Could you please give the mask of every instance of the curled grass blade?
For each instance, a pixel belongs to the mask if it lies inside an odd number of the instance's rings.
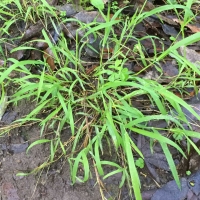
[[[89,175],[89,166],[87,158],[87,156],[86,156],[88,151],[85,147],[81,152],[79,152],[77,157],[75,158],[74,159],[74,163],[72,169],[72,183],[74,184],[76,180],[77,173],[80,161],[83,164],[85,172],[84,179],[83,181],[86,181],[88,179]]]
[[[26,151],[27,154],[29,150],[36,145],[41,144],[47,143],[51,142],[51,140],[45,139],[40,139],[42,140],[38,140],[30,144]]]

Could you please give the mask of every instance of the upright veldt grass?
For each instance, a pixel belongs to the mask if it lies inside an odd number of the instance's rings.
[[[104,23],[93,22],[89,24],[84,24],[73,18],[61,19],[57,16],[55,10],[43,0],[39,1],[39,12],[30,4],[26,13],[23,7],[29,5],[19,5],[19,1],[15,2],[20,12],[15,14],[10,14],[5,5],[0,8],[0,13],[10,17],[10,21],[5,22],[0,34],[8,33],[10,27],[14,21],[13,17],[20,16],[29,21],[33,21],[37,18],[44,19],[50,14],[56,18],[60,23],[75,22],[80,26],[79,31],[84,29],[85,35],[80,39],[76,36],[76,52],[71,50],[65,37],[61,34],[57,43],[53,43],[45,29],[41,30],[44,40],[52,50],[54,60],[58,68],[54,73],[45,61],[37,60],[29,60],[19,61],[9,57],[6,61],[12,63],[9,68],[4,66],[0,67],[0,83],[8,82],[17,86],[17,90],[10,99],[9,103],[17,104],[21,99],[28,99],[36,103],[36,107],[25,117],[14,122],[12,128],[31,122],[38,122],[41,127],[41,138],[28,146],[27,152],[36,145],[46,143],[50,144],[50,153],[49,160],[30,173],[36,172],[55,161],[55,156],[58,151],[68,160],[71,171],[71,178],[73,185],[77,181],[85,182],[89,179],[91,166],[93,165],[97,173],[105,179],[117,173],[123,173],[119,187],[128,183],[137,200],[142,199],[140,190],[141,186],[136,163],[137,158],[146,159],[133,140],[131,134],[139,134],[152,139],[160,143],[174,178],[180,188],[180,182],[174,161],[169,150],[169,146],[175,147],[185,158],[185,153],[176,142],[158,133],[161,129],[148,126],[148,120],[165,120],[168,124],[172,122],[175,126],[168,130],[175,135],[179,135],[187,140],[188,146],[192,145],[196,151],[200,153],[196,145],[192,142],[191,137],[200,137],[198,133],[185,129],[183,124],[191,125],[182,111],[184,107],[200,120],[199,115],[183,100],[168,90],[175,85],[164,86],[153,80],[140,78],[135,74],[123,67],[127,59],[123,49],[127,41],[131,39],[137,42],[133,50],[127,48],[127,52],[132,51],[138,55],[143,64],[145,69],[162,60],[169,55],[174,57],[182,68],[188,68],[199,74],[199,69],[177,53],[177,49],[184,45],[192,44],[200,39],[200,33],[197,33],[175,43],[170,47],[158,55],[154,41],[155,36],[147,36],[143,38],[137,38],[132,35],[135,26],[147,17],[168,10],[181,9],[185,11],[184,18],[185,22],[189,21],[193,16],[190,8],[192,4],[188,1],[189,8],[183,5],[173,4],[158,7],[147,13],[137,11],[133,16],[122,21],[119,16],[123,9],[119,9],[111,18],[109,14],[111,8],[105,16],[99,8],[100,13],[105,19]],[[109,40],[115,43],[114,52],[105,62],[100,55],[99,65],[91,76],[86,73],[80,56],[90,34],[99,35],[105,34],[102,40],[102,47],[106,46]],[[149,115],[143,113],[131,103],[133,98],[147,95],[149,101],[158,109],[157,114]],[[151,39],[155,53],[152,58],[146,59],[143,52],[141,41],[147,38]],[[103,156],[108,147],[117,153],[119,161],[104,160]],[[66,126],[70,128],[71,135],[67,141],[62,141],[61,132]],[[39,74],[33,74],[27,69],[26,65],[37,66],[43,67]],[[54,135],[52,140],[43,138],[46,129],[52,127]],[[120,38],[115,36],[113,29],[116,25],[122,28]],[[10,72],[23,73],[23,77],[9,78]],[[81,179],[78,175],[78,167],[83,166],[84,174]],[[103,166],[109,166],[113,168],[112,172],[105,174]],[[47,114],[41,119],[38,114],[45,110]],[[196,79],[188,74],[184,81]],[[169,108],[176,111],[176,116],[171,115]],[[31,47],[19,46],[14,51],[27,48]],[[0,43],[4,42],[7,38],[1,38]],[[55,21],[51,21],[52,25],[56,28]],[[182,69],[176,80],[182,75]],[[28,175],[23,172],[17,175]],[[2,134],[7,132],[0,129]],[[103,199],[103,193],[100,186],[101,193]],[[173,84],[183,84],[177,82]],[[70,68],[71,64],[75,67]]]

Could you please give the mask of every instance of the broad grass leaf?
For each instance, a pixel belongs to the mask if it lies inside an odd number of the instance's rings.
[[[121,168],[121,166],[114,162],[108,161],[101,161],[102,166],[103,165],[107,165],[118,168]]]
[[[120,22],[120,20],[116,20],[114,21],[110,21],[105,23],[101,23],[101,24],[94,27],[90,29],[89,30],[87,33],[85,33],[84,37],[86,37],[90,34],[99,30],[104,29],[108,27],[112,26]]]
[[[123,172],[123,169],[121,168],[118,169],[113,171],[107,174],[102,178],[105,179],[116,174]]]
[[[193,19],[194,15],[194,13],[190,11],[193,9],[191,7],[194,2],[193,0],[187,0],[186,3],[186,8],[188,8],[183,11],[185,11],[184,16],[184,22],[187,23],[189,19],[190,20]]]
[[[191,146],[192,144],[192,146],[199,155],[200,155],[200,151],[198,146],[197,148],[197,145],[191,140],[190,139],[190,138],[186,137],[188,136],[185,136],[188,141]],[[188,148],[188,152],[189,154],[189,150]]]
[[[98,169],[98,172],[100,176],[104,175],[104,173],[103,169],[101,165],[100,155],[99,150],[99,142],[100,141],[96,140],[94,148],[94,157],[97,169]]]
[[[186,46],[190,44],[194,43],[200,40],[200,32],[193,34],[179,41],[172,46],[170,47],[161,54],[156,60],[156,61],[160,61],[161,60],[168,55],[169,55],[170,52],[172,52],[182,46]]]
[[[58,107],[53,111],[49,114],[48,115],[43,121],[42,119],[41,125],[43,125],[49,121],[58,114],[62,107],[61,105]]]
[[[151,120],[161,120],[163,119],[167,121],[167,122],[170,121],[174,122],[175,123],[181,127],[182,127],[182,126],[178,120],[177,120],[173,117],[169,115],[150,115],[152,116],[147,116],[141,117],[132,121],[125,125],[126,128],[134,127],[135,125],[140,124],[145,122],[149,122]]]
[[[117,130],[113,121],[113,119],[110,113],[107,111],[106,114],[106,123],[108,130],[109,133],[116,148],[116,150],[119,146],[121,142],[121,139],[119,134]]]
[[[28,97],[28,96],[36,94],[36,92],[33,92],[38,88],[38,84],[33,83],[29,83],[28,85],[28,83],[24,83],[23,87],[13,95],[14,99],[13,101],[19,100],[25,98],[23,97]]]
[[[174,102],[182,106],[188,110],[190,112],[199,120],[200,120],[200,116],[192,109],[192,107],[179,97],[174,94],[171,92],[167,90],[162,86],[160,85],[158,89],[158,92],[167,100],[169,100],[169,102]],[[180,115],[182,116],[182,112],[178,109]]]
[[[15,175],[17,176],[27,176],[31,174],[29,173],[20,172]]]
[[[171,129],[169,130],[175,133],[182,133],[187,136],[190,137],[199,138],[200,140],[200,133],[198,132],[188,130],[176,129],[178,128],[174,129]]]
[[[179,188],[181,187],[180,181],[178,175],[174,161],[170,152],[166,143],[160,141],[160,144],[162,148],[167,160],[173,176]]]
[[[1,91],[2,93],[1,92],[0,105],[0,122],[5,112],[8,105],[8,96],[6,96],[5,92],[3,86]]]
[[[136,80],[140,82],[142,85],[139,87],[142,89],[148,93],[149,93],[150,97],[150,99],[153,99],[155,104],[156,104],[159,110],[163,115],[167,114],[167,112],[165,106],[161,100],[159,99],[161,99],[159,95],[159,93],[157,93],[157,83],[155,81],[149,80],[144,80],[140,78],[137,77]]]
[[[160,142],[166,143],[174,147],[186,158],[187,158],[185,154],[181,148],[175,143],[171,140],[165,137],[160,134],[156,133],[152,131],[152,132],[141,129],[129,127],[129,129],[137,133],[153,139],[156,140],[158,140]]]
[[[47,48],[51,49],[52,53],[52,55],[53,55],[55,60],[59,63],[60,63],[59,60],[60,60],[58,54],[57,55],[58,51],[57,53],[55,46],[51,41],[49,38],[49,37],[44,29],[42,29],[42,33],[44,37],[46,42],[47,42],[49,47]]]
[[[130,137],[130,143],[132,147],[134,150],[135,151],[137,152],[140,157],[144,159],[144,157],[142,153],[138,147],[137,147],[133,141],[133,139],[132,141]]]
[[[80,161],[83,164],[85,172],[84,181],[88,179],[89,175],[89,166],[88,161],[86,156],[88,151],[87,148],[85,148],[80,151],[82,152],[79,152],[77,157],[75,158],[74,159],[74,163],[72,169],[72,183],[74,184],[76,180],[77,173]]]
[[[124,185],[126,178],[126,173],[127,175],[126,170],[123,170],[122,172],[122,176],[121,181],[119,185],[119,189],[120,188]]]
[[[195,72],[198,74],[200,74],[199,66],[198,68],[197,65],[194,64],[196,63],[190,62],[186,57],[185,59],[186,55],[185,57],[179,55],[179,54],[175,49],[174,51],[170,53],[170,56],[175,58],[176,60],[183,64],[186,64],[188,68],[190,68]],[[191,77],[187,77],[188,79]]]
[[[104,8],[104,4],[103,0],[90,0],[90,3],[95,7],[100,10],[103,10]]]
[[[83,127],[85,124],[85,119],[84,119],[79,128],[76,132],[76,133],[73,144],[72,148],[71,152],[72,150],[72,155],[75,151],[75,150],[80,138],[81,138],[82,131]]]
[[[140,182],[137,170],[135,164],[134,160],[134,156],[133,156],[131,147],[130,138],[126,131],[124,134],[123,132],[124,145],[125,149],[124,149],[127,160],[127,163],[129,168],[129,172],[131,179],[131,181],[135,196],[136,200],[142,200],[142,198],[140,190]]]
[[[98,144],[100,149],[101,149],[102,155],[104,151],[103,152],[103,147],[104,143],[103,143],[102,139],[105,135],[107,130],[107,125],[105,124],[101,127],[100,128],[101,128],[99,132],[99,128],[98,126],[95,126],[96,137],[93,138],[96,140],[98,140]]]
[[[11,58],[7,60],[15,63],[13,64],[1,74],[0,81],[1,84],[5,79],[9,79],[9,74],[17,68],[19,67],[19,60],[18,62],[16,59]],[[22,66],[22,62],[20,62],[20,63]]]
[[[83,154],[82,157],[83,161],[82,164],[83,162],[84,174],[84,179],[83,180],[84,182],[88,180],[89,178],[90,171],[88,159],[87,158],[87,154]]]
[[[44,109],[45,105],[49,103],[51,100],[52,99],[49,99],[45,101],[39,105],[24,118],[27,119],[31,118],[31,117],[36,115],[41,111]]]
[[[65,99],[58,90],[57,95],[57,96],[59,100],[60,104],[61,104],[67,118],[69,117],[68,112],[67,106],[65,100]]]
[[[133,141],[130,137],[129,135],[129,138],[130,144],[133,150],[137,152],[140,157],[144,159],[144,157],[141,151]],[[124,125],[122,124],[120,124],[121,135],[122,134],[123,134],[127,132]],[[126,145],[122,142],[121,144],[123,149],[127,148],[123,145]]]
[[[136,22],[139,23],[146,18],[155,14],[163,12],[163,11],[175,9],[175,10],[178,9],[186,10],[189,12],[187,13],[193,14],[191,10],[185,6],[177,4],[173,5],[166,5],[157,7],[152,10],[147,12],[141,13],[138,15],[137,16],[135,19]]]
[[[72,165],[72,169],[71,173],[72,177],[72,183],[74,184],[76,180],[77,173],[79,165],[79,162],[83,161],[81,159],[84,149],[78,154],[79,155],[75,158],[74,159],[74,164]]]
[[[51,143],[50,148],[50,161],[52,162],[54,158],[55,153],[53,141],[52,139],[51,141],[50,145]]]
[[[73,111],[72,106],[72,102],[70,102],[72,101],[68,102],[68,117],[71,130],[73,137],[75,133],[74,120]]]
[[[62,142],[60,140],[59,143],[60,141],[60,146],[64,155],[66,155],[66,151],[64,146]]]
[[[45,67],[42,72],[41,73],[41,74],[38,85],[37,94],[37,102],[39,98],[42,90],[43,90],[44,77],[45,73]]]
[[[37,48],[25,46],[18,46],[20,47],[16,47],[9,52],[11,53],[22,50],[39,50]]]

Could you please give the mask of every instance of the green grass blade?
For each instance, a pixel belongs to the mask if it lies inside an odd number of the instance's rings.
[[[135,164],[131,148],[131,145],[130,140],[131,140],[127,133],[126,132],[123,134],[124,138],[123,136],[124,141],[124,145],[125,149],[124,149],[128,164],[130,176],[131,177],[131,181],[135,196],[136,200],[142,200],[142,198],[140,188],[140,182],[137,170]]]
[[[51,140],[45,139],[40,139],[42,140],[38,140],[30,144],[26,151],[27,154],[29,150],[36,145],[40,144],[44,144],[45,143],[51,142]]]
[[[166,143],[162,142],[160,142],[160,144],[162,148],[167,160],[173,176],[179,188],[181,187],[181,186],[178,174],[176,168],[174,161],[170,152]]]
[[[171,140],[165,137],[160,134],[153,132],[148,131],[136,128],[128,127],[126,127],[133,131],[139,134],[141,134],[145,136],[159,141],[160,142],[166,143],[174,147],[186,158],[187,158],[185,154],[181,148],[175,143]]]

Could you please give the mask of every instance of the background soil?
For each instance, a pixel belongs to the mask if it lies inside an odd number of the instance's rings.
[[[28,126],[17,128],[5,136],[0,138],[0,143],[2,147],[0,152],[1,162],[0,174],[1,196],[1,200],[18,200],[16,199],[25,200],[31,199],[36,200],[47,200],[78,200],[80,199],[97,200],[101,199],[98,186],[94,185],[95,181],[91,181],[86,184],[77,184],[73,187],[71,184],[69,166],[65,160],[62,160],[53,165],[48,169],[41,170],[39,173],[26,176],[15,176],[19,172],[26,172],[37,167],[47,160],[49,155],[49,149],[48,145],[38,145],[31,149],[28,154],[26,154],[24,146],[27,147],[26,143],[25,143],[27,139],[32,142],[38,138],[40,134],[40,129],[39,125],[31,125],[33,126]],[[16,119],[28,113],[31,109],[30,102],[21,102],[14,110],[10,110],[7,116],[17,114]],[[9,147],[16,147],[14,150]]]
[[[33,142],[39,139],[40,135],[40,126],[37,124],[33,124],[16,128],[0,138],[0,150],[1,164],[0,173],[1,199],[4,200],[68,200],[98,200],[102,199],[100,193],[98,183],[97,185],[95,174],[93,169],[91,169],[91,179],[86,183],[82,183],[78,182],[74,185],[71,184],[70,175],[70,169],[67,160],[63,158],[53,164],[48,168],[44,168],[37,173],[26,176],[15,176],[19,172],[29,172],[35,168],[39,167],[43,163],[48,160],[50,153],[49,144],[36,145],[28,151],[28,155],[26,152],[26,148]],[[117,174],[110,177],[103,181],[104,185],[104,193],[106,199],[113,200],[115,199],[126,200],[132,199],[128,188],[125,184],[121,190],[118,186],[121,180],[121,174]],[[3,117],[1,126],[11,123],[11,121],[19,119],[32,111],[35,105],[28,101],[23,100],[15,107],[9,107]],[[144,190],[154,189],[158,187],[146,168],[141,170],[141,179]],[[162,177],[162,182],[163,184],[173,178],[169,174],[162,171],[158,172]],[[70,135],[66,129],[63,134],[65,135],[65,141]],[[104,171],[107,174],[113,170],[110,168],[105,168]],[[112,152],[112,159],[115,160],[117,159],[115,152]],[[104,160],[108,159],[111,156],[104,154]]]
[[[29,144],[39,139],[40,135],[40,127],[37,123],[32,125],[24,126],[16,128],[0,138],[0,160],[1,158],[0,167],[0,181],[1,191],[0,195],[2,200],[62,200],[98,200],[102,199],[100,194],[99,187],[96,181],[95,173],[91,172],[91,179],[86,183],[82,183],[78,182],[74,185],[71,184],[70,175],[69,164],[64,158],[52,164],[49,168],[45,168],[37,173],[26,176],[16,176],[17,173],[22,172],[29,172],[35,168],[36,168],[46,161],[50,155],[49,144],[36,145],[26,154],[26,149]],[[124,186],[121,191],[118,187],[121,177],[121,173],[104,180],[105,189],[104,194],[107,199],[121,199],[126,200],[131,199],[128,188]],[[12,122],[10,121],[16,120],[28,114],[34,108],[34,104],[26,100],[20,102],[17,107],[9,107],[3,117],[1,127]],[[113,169],[105,169],[106,174]]]

